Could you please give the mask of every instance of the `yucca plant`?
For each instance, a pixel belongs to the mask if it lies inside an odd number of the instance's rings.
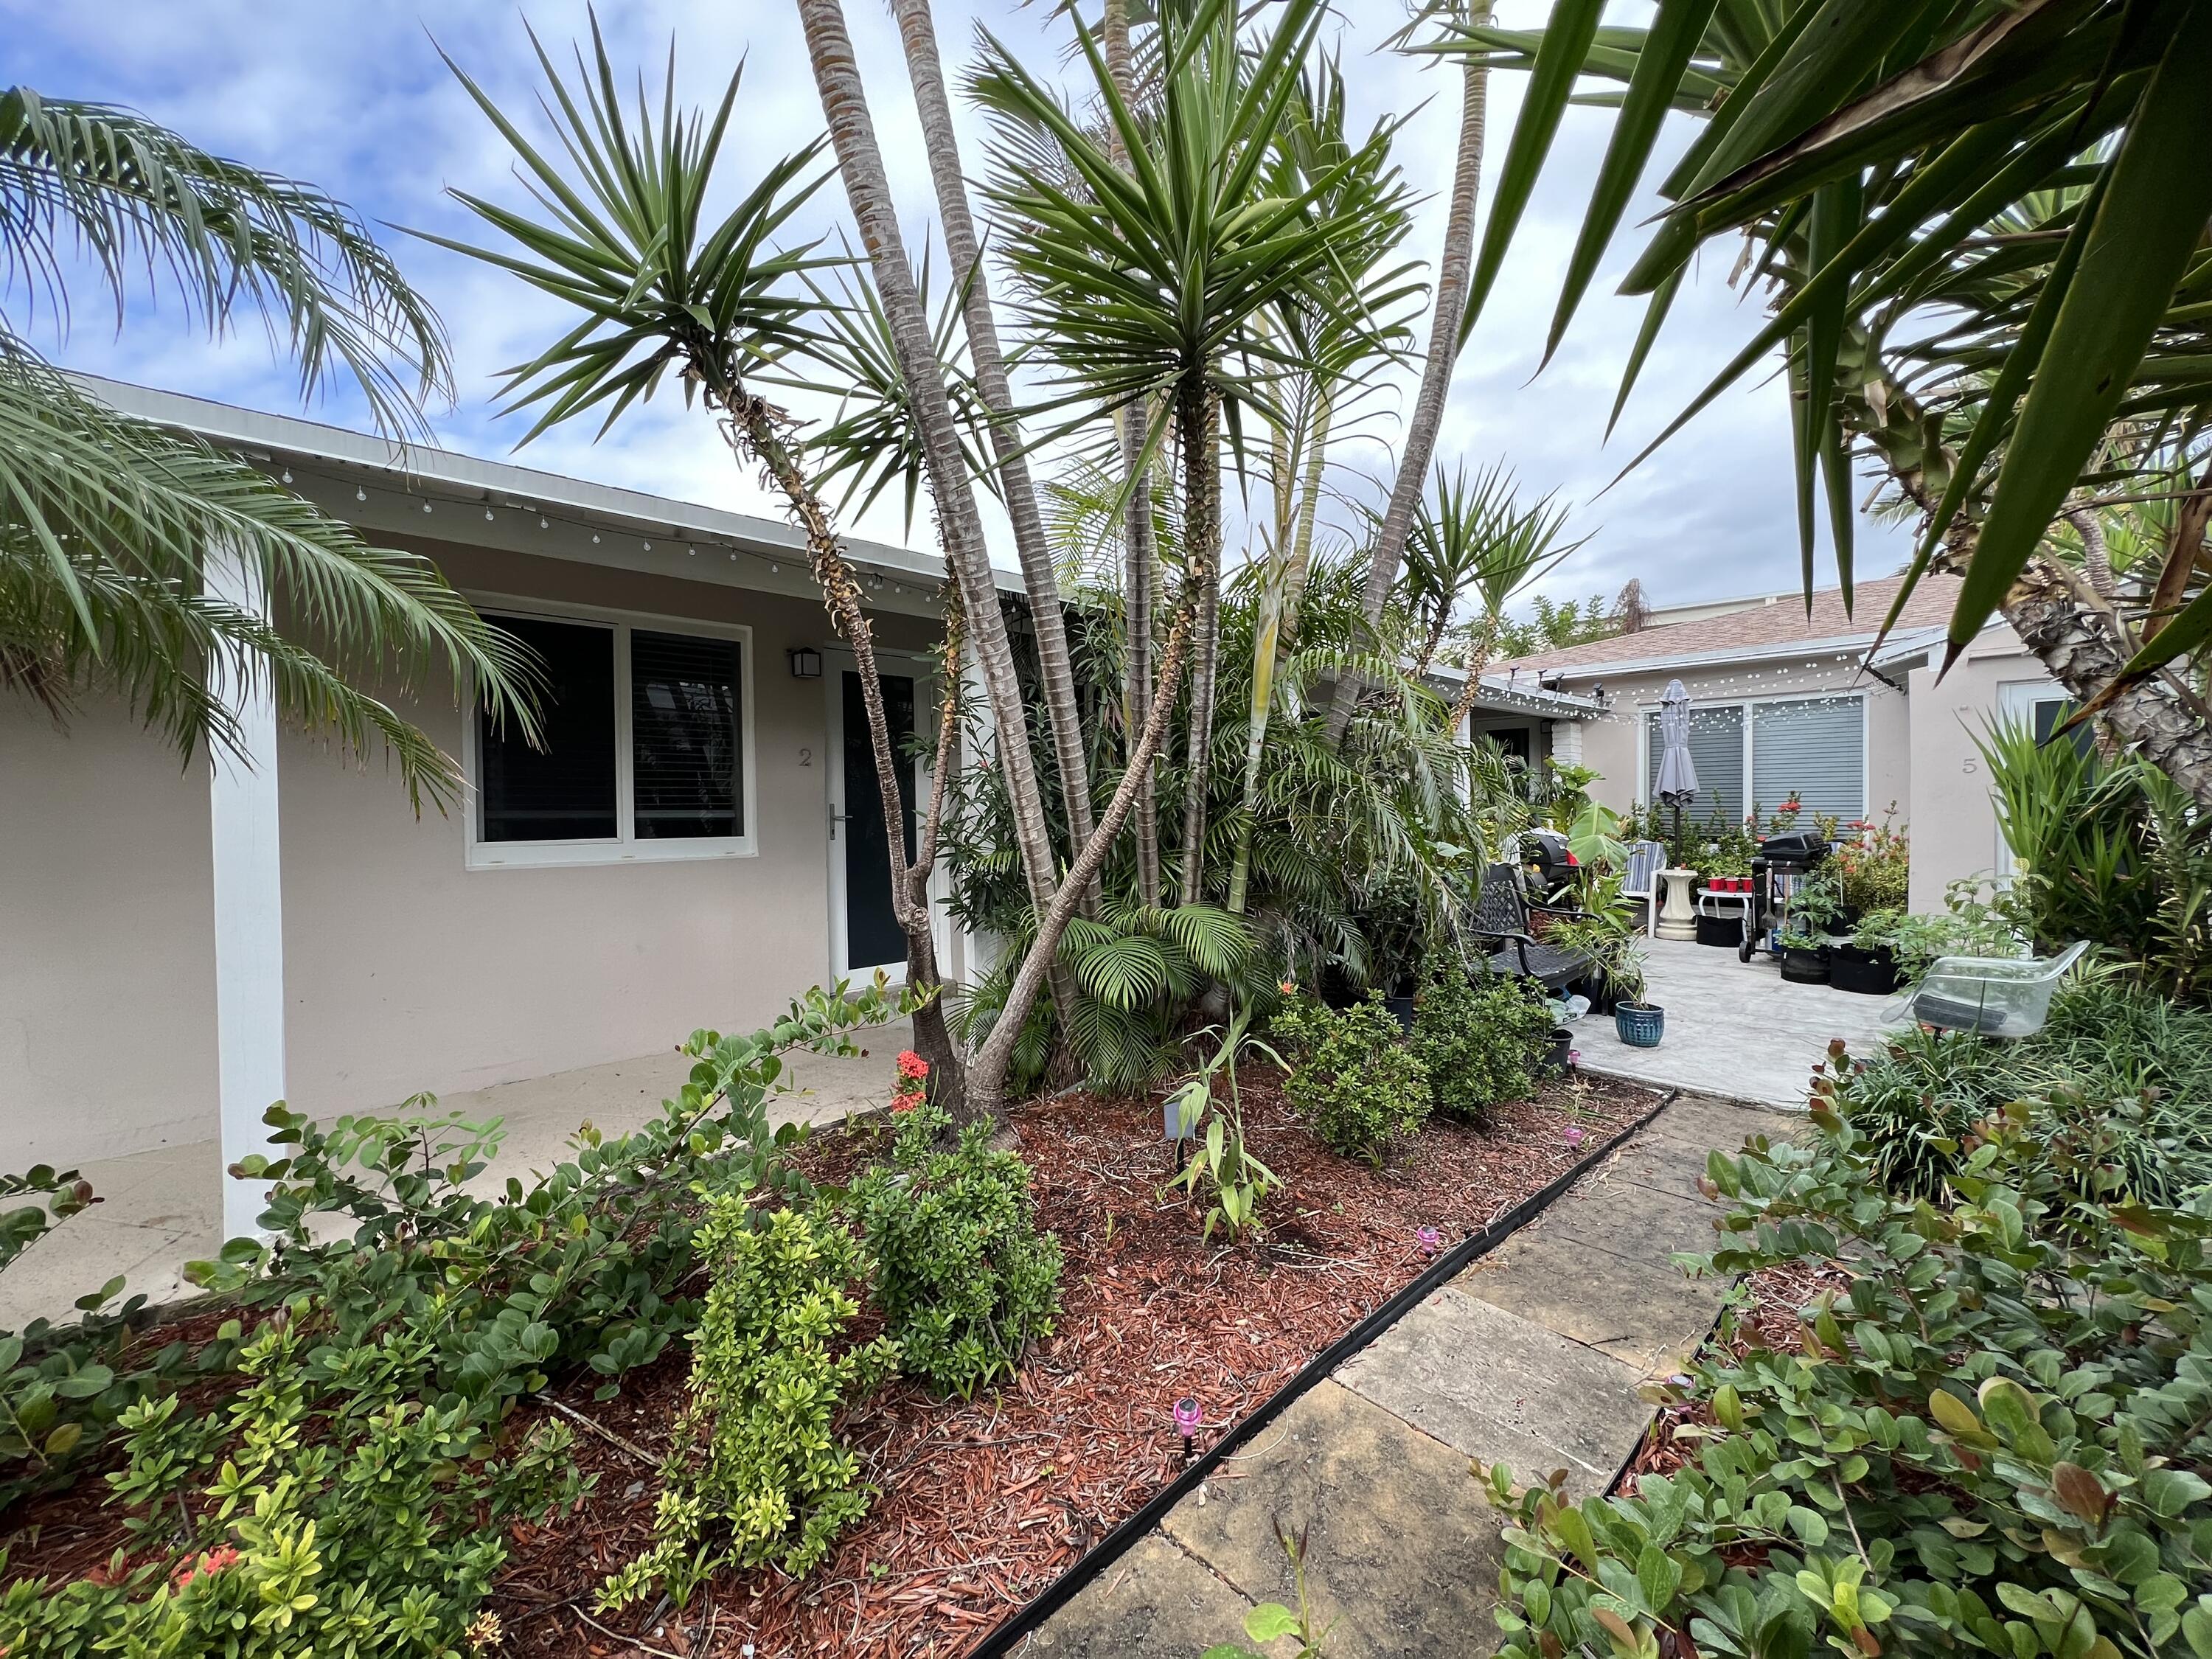
[[[457,763],[399,711],[398,702],[441,677],[477,689],[495,714],[534,731],[529,654],[478,617],[422,556],[377,547],[239,458],[110,409],[46,362],[0,308],[0,684],[64,716],[86,695],[113,695],[186,757],[200,748],[239,754],[239,732],[218,685],[265,688],[281,717],[359,756],[382,746],[415,801],[447,806],[461,788]],[[448,391],[447,346],[438,320],[352,209],[310,185],[213,155],[128,110],[47,97],[21,85],[0,93],[0,257],[31,302],[67,318],[70,270],[88,269],[125,321],[128,286],[141,270],[213,335],[257,312],[298,366],[303,398],[339,377],[356,386],[386,430],[419,431],[423,401]]]
[[[1181,466],[1186,587],[1197,602],[1187,750],[1202,758],[1212,748],[1218,645],[1221,453],[1224,431],[1240,451],[1245,410],[1283,422],[1278,383],[1298,365],[1256,325],[1269,309],[1320,303],[1324,276],[1337,266],[1336,246],[1364,247],[1387,205],[1375,190],[1345,193],[1324,216],[1313,210],[1388,144],[1387,128],[1285,198],[1261,193],[1273,136],[1298,93],[1298,68],[1310,54],[1326,9],[1324,0],[1289,0],[1248,45],[1231,0],[1200,0],[1191,7],[1164,9],[1157,33],[1164,67],[1157,101],[1140,116],[1126,100],[1095,34],[1078,18],[1077,40],[1111,138],[1078,121],[1051,89],[988,34],[976,94],[1016,131],[1047,135],[1051,144],[1000,143],[991,190],[1034,354],[1055,386],[1042,410],[1082,406],[1085,419],[1122,410],[1141,425],[1140,467],[1158,456],[1172,427]],[[1204,886],[1207,823],[1202,791],[1184,800],[1181,897],[1195,902]]]
[[[1863,443],[1927,524],[1911,575],[1943,562],[1965,577],[1948,632],[1954,658],[1999,611],[2080,701],[2212,806],[2212,730],[2201,702],[2154,672],[2212,641],[2212,586],[2203,580],[2204,526],[2212,507],[2212,406],[2202,367],[2211,325],[2212,104],[2212,0],[2033,0],[2021,5],[1853,6],[1825,0],[1666,0],[1648,27],[1601,27],[1599,0],[1558,0],[1542,32],[1455,24],[1435,48],[1529,73],[1528,92],[1504,166],[1470,299],[1470,325],[1491,289],[1579,77],[1620,82],[1619,114],[1550,332],[1555,349],[1641,180],[1669,109],[1698,114],[1705,124],[1658,187],[1668,203],[1624,283],[1652,301],[1623,381],[1625,397],[1698,250],[1718,238],[1747,235],[1757,273],[1781,285],[1774,314],[1661,438],[1778,349],[1793,392],[1804,577],[1810,590],[1815,496],[1825,492],[1842,581],[1851,586],[1852,444]],[[2181,467],[2197,477],[2156,579],[2118,614],[2076,587],[2074,572],[2047,556],[2052,523],[2073,499]]]

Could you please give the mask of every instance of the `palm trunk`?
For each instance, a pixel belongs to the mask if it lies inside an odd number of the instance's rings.
[[[805,537],[814,575],[836,630],[853,651],[860,686],[887,839],[893,913],[907,939],[908,987],[925,999],[913,1014],[915,1050],[928,1063],[931,1098],[953,1110],[962,1109],[967,1098],[964,1059],[945,1018],[928,907],[923,888],[937,842],[945,796],[944,735],[940,733],[940,768],[919,836],[922,855],[910,866],[905,856],[903,790],[884,708],[869,619],[862,606],[858,576],[845,557],[827,511],[785,444],[779,416],[769,405],[729,379],[710,379],[708,394],[726,412],[725,434],[734,452],[750,453],[777,483]],[[958,610],[957,585],[947,626],[957,635]]]
[[[1070,855],[1090,838],[1094,818],[1085,745],[1054,562],[1046,535],[1023,446],[977,235],[968,198],[928,0],[895,0],[895,7],[939,203],[942,230],[955,277],[966,284],[963,312],[976,384],[988,414],[1002,490],[1031,608],[1044,695],[1069,826]],[[1086,908],[1096,904],[1095,889],[1085,896]]]
[[[1195,601],[1191,702],[1188,719],[1186,791],[1180,897],[1185,905],[1202,900],[1218,635],[1219,460],[1218,448],[1219,395],[1206,386],[1192,383],[1180,389],[1177,404],[1184,483],[1185,581]]]
[[[1328,443],[1333,422],[1333,395],[1325,383],[1316,387],[1316,409],[1310,451],[1308,454],[1285,593],[1279,652],[1285,656],[1295,643],[1299,610],[1310,575],[1312,550]]]
[[[1116,423],[1128,496],[1124,518],[1125,739],[1133,756],[1138,734],[1149,720],[1152,691],[1152,623],[1157,563],[1149,479],[1142,465],[1144,408],[1136,406],[1116,412]],[[1139,898],[1148,907],[1160,904],[1162,886],[1158,815],[1157,757],[1144,768],[1132,813]],[[1102,30],[1103,57],[1117,94],[1132,111],[1136,106],[1127,0],[1104,0]],[[1110,156],[1125,167],[1128,159],[1119,128],[1109,122],[1108,138]]]
[[[1033,904],[1042,917],[1057,890],[1055,860],[1030,750],[1026,718],[981,520],[935,352],[930,325],[908,263],[876,136],[839,0],[799,0],[799,11],[832,144],[891,332],[924,444],[926,463],[940,534],[958,576],[974,652],[985,679],[1023,867]],[[1054,964],[1054,994],[1063,1007],[1069,1006],[1069,982]]]
[[[1467,719],[1480,691],[1480,675],[1494,649],[1501,625],[1500,611],[1494,608],[1486,612],[1481,630],[1470,643],[1465,684],[1450,712],[1445,728],[1447,738],[1455,735],[1462,722]]]
[[[1386,511],[1371,555],[1363,598],[1363,612],[1370,630],[1378,626],[1398,572],[1407,536],[1429,469],[1460,344],[1460,331],[1470,282],[1472,242],[1486,125],[1487,70],[1471,58],[1463,67],[1462,123],[1426,362]],[[1358,675],[1346,673],[1337,685],[1326,729],[1330,743],[1340,743],[1362,688]],[[1476,21],[1486,19],[1490,8],[1485,4],[1475,10]]]
[[[924,310],[906,257],[865,94],[838,0],[799,0],[798,7],[832,143],[897,352],[924,443],[926,464],[941,534],[959,579],[972,644],[986,683],[1014,813],[1016,834],[1033,901],[1042,911],[1055,890],[1054,862],[1033,770],[1018,684],[983,532]]]

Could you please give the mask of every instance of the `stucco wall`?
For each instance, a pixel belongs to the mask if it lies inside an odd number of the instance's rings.
[[[412,815],[404,792],[379,759],[355,770],[310,740],[288,736],[280,759],[289,1090],[293,1103],[321,1114],[386,1106],[418,1089],[447,1092],[642,1054],[675,1044],[696,1026],[750,1027],[829,971],[825,683],[791,678],[786,649],[830,642],[821,606],[807,600],[510,553],[424,543],[463,590],[751,626],[757,855],[702,861],[466,870],[462,818]],[[82,1161],[214,1134],[216,1116],[208,793],[204,769],[186,769],[112,708],[84,710],[64,735],[20,698],[0,700],[0,840],[9,850],[0,886],[0,1164]],[[878,636],[884,647],[924,648],[933,629],[923,618],[884,616]],[[455,753],[462,726],[448,696],[420,704],[419,722]]]
[[[1972,647],[1939,684],[1932,669],[1915,670],[1911,678],[1911,732],[1918,796],[1909,903],[1915,911],[1939,910],[1952,880],[1994,873],[2001,842],[1987,773],[1974,741],[1997,717],[2006,685],[2016,684],[2057,689],[2008,629],[1998,629]]]
[[[1605,677],[1602,682],[1610,707],[1607,715],[1583,722],[1583,763],[1603,775],[1591,793],[1607,805],[1624,811],[1638,802],[1639,729],[1671,678],[1680,678],[1694,703],[1726,703],[1811,694],[1856,691],[1867,697],[1868,810],[1879,817],[1893,800],[1901,825],[1911,814],[1912,765],[1906,696],[1872,676],[1855,678],[1852,667],[1829,654],[1814,659],[1794,658],[1787,661]],[[1565,688],[1578,694],[1589,692],[1591,684],[1577,678]]]

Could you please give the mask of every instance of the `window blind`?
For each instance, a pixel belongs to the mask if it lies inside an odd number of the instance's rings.
[[[1698,793],[1684,811],[1686,821],[1704,824],[1717,817],[1738,820],[1748,808],[1744,787],[1743,709],[1735,705],[1700,708],[1692,703],[1690,717],[1689,749],[1698,781]],[[1664,750],[1657,713],[1647,714],[1646,801],[1656,805],[1657,773]]]
[[[634,629],[631,635],[631,690],[635,836],[640,839],[688,839],[742,836],[740,646],[736,641]]]
[[[1818,816],[1832,815],[1845,823],[1866,817],[1863,703],[1856,696],[1761,703],[1753,706],[1753,798],[1769,815],[1794,791],[1803,807],[1800,823],[1808,829]]]
[[[617,833],[613,631],[609,628],[519,617],[486,618],[538,653],[546,678],[539,713],[544,748],[533,749],[514,725],[495,723],[488,710],[478,713],[480,836],[486,842],[614,839]]]

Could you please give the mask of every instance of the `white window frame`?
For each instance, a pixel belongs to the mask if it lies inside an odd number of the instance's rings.
[[[2045,702],[2063,703],[2070,698],[2059,682],[2046,676],[2042,678],[2000,682],[1996,688],[1998,719],[2027,723],[2032,730],[2038,706]],[[1995,787],[1989,792],[1994,850],[1991,869],[1999,885],[2009,884],[2017,872],[1996,808]]]
[[[1742,773],[1747,799],[1741,804],[1747,813],[1753,804],[1748,798],[1754,776],[1754,709],[1759,707],[1797,702],[1856,700],[1860,706],[1862,751],[1862,808],[1857,817],[1863,820],[1872,810],[1870,698],[1866,691],[1815,691],[1763,697],[1746,697],[1709,700],[1692,698],[1692,712],[1732,707],[1741,709]],[[1663,704],[1656,700],[1638,703],[1637,803],[1639,808],[1649,808],[1651,776],[1650,726],[1648,715],[1660,712]],[[1770,815],[1776,803],[1758,803]]]
[[[480,836],[481,766],[478,736],[480,714],[472,679],[465,707],[462,762],[467,785],[465,868],[480,870],[699,861],[757,856],[757,794],[756,776],[754,631],[749,625],[497,594],[471,595],[471,601],[482,614],[606,628],[613,634],[617,836],[610,838],[536,842],[487,842]],[[741,811],[745,831],[740,836],[681,839],[638,839],[635,833],[635,763],[631,709],[631,634],[637,629],[733,641],[740,644]]]

